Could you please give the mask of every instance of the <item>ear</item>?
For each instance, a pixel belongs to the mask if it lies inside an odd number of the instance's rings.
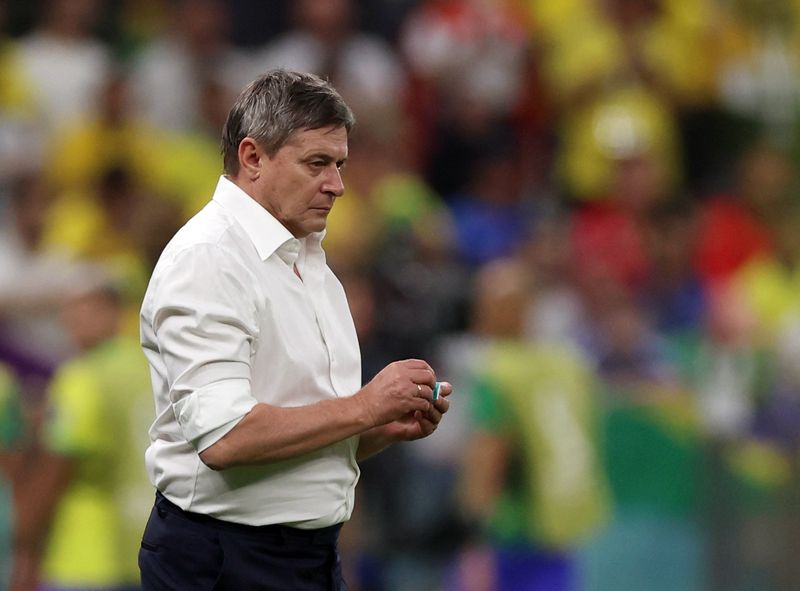
[[[258,179],[262,171],[262,163],[266,155],[260,145],[252,137],[245,137],[240,143],[238,149],[238,156],[240,168],[240,173],[242,173],[246,179],[252,182]]]

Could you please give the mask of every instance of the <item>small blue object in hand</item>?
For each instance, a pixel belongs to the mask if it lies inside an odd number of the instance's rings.
[[[432,393],[432,400],[434,401],[438,400],[441,386],[441,382],[436,382]]]

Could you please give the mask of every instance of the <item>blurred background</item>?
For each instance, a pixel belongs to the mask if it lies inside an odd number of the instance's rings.
[[[325,244],[330,264],[346,288],[361,342],[366,382],[389,360],[423,357],[456,388],[449,415],[434,437],[386,451],[363,465],[356,513],[343,531],[342,554],[350,590],[761,591],[800,589],[800,321],[800,0],[2,0],[0,4],[0,449],[0,590],[16,563],[15,590],[38,578],[57,588],[96,589],[135,583],[135,552],[152,497],[140,460],[152,411],[146,363],[138,350],[138,307],[153,264],[173,232],[209,200],[221,170],[218,136],[238,89],[268,68],[280,66],[323,74],[339,89],[358,117],[345,174],[346,192],[332,212]],[[93,543],[120,556],[86,556]]]

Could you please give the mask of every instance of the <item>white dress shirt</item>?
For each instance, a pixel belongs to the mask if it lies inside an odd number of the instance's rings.
[[[153,273],[141,311],[141,341],[151,367],[156,413],[145,463],[153,484],[171,501],[188,511],[207,514],[223,520],[253,525],[280,523],[302,528],[319,528],[345,521],[351,515],[359,470],[355,458],[358,436],[289,460],[213,471],[200,460],[199,454],[233,428],[258,402],[285,407],[309,405],[322,400],[350,396],[360,388],[360,354],[355,330],[342,286],[325,263],[321,232],[298,240],[266,210],[231,181],[222,176],[211,201],[177,233],[165,249]],[[295,263],[303,280],[293,271]]]

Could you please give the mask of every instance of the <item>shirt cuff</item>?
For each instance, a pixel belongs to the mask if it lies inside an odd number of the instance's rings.
[[[231,430],[241,421],[243,417],[239,417],[230,421],[224,425],[202,436],[195,442],[195,446],[198,453],[201,453],[218,441]]]
[[[199,450],[209,447],[226,433],[258,403],[251,395],[249,379],[229,379],[202,387],[174,402],[173,411],[183,434],[186,440]]]

